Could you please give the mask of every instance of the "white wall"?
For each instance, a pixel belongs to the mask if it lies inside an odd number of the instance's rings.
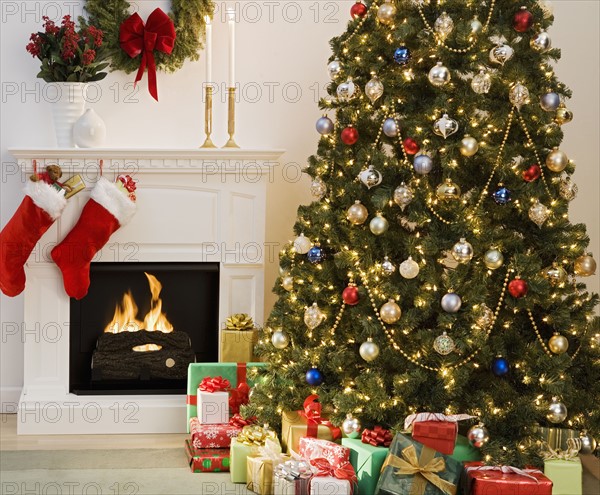
[[[281,244],[289,239],[298,204],[309,200],[307,179],[298,179],[299,168],[315,150],[318,136],[314,130],[314,123],[319,114],[315,89],[327,83],[326,65],[329,54],[328,40],[344,30],[352,2],[308,1],[286,1],[245,1],[237,4],[241,14],[237,28],[238,79],[242,86],[242,100],[237,109],[237,141],[244,147],[274,147],[287,149],[283,162],[276,172],[268,192],[267,241]],[[572,207],[572,220],[586,223],[592,241],[590,249],[600,259],[598,146],[600,142],[599,31],[600,8],[597,2],[563,0],[554,2],[556,24],[550,32],[554,45],[563,48],[563,57],[557,73],[574,91],[575,96],[568,106],[575,112],[575,121],[565,127],[566,138],[563,148],[578,164],[576,179],[580,192]],[[39,65],[24,50],[29,34],[39,29],[42,14],[55,19],[72,10],[79,14],[82,3],[74,1],[3,1],[0,64],[2,85],[1,140],[2,167],[0,223],[5,225],[22,199],[22,178],[13,172],[13,159],[7,151],[7,147],[33,147],[54,146],[54,139],[49,106],[43,99],[43,83],[35,78]],[[183,69],[172,75],[159,75],[159,104],[147,95],[145,78],[135,95],[129,85],[134,78],[121,73],[112,73],[101,83],[102,97],[92,106],[105,120],[108,130],[107,147],[197,147],[203,142],[203,104],[201,100],[201,85],[204,78],[204,64],[186,63]],[[0,400],[8,410],[17,399],[22,381],[22,340],[32,335],[14,331],[23,321],[22,298],[9,299],[2,295],[0,299],[1,340],[0,349]],[[223,23],[224,2],[217,2],[214,33],[214,80],[224,81],[226,77],[227,53],[226,27]],[[226,105],[217,96],[215,105],[214,140],[218,145],[226,141]],[[266,268],[266,310],[275,301],[270,291],[277,272],[277,263],[275,258]],[[139,2],[143,19],[156,6],[169,10],[169,1]],[[594,291],[600,290],[598,277],[588,281]]]

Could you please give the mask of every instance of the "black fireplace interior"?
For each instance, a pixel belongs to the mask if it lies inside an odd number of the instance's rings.
[[[98,262],[91,265],[90,276],[91,282],[88,294],[80,301],[70,299],[70,392],[80,395],[126,394],[183,394],[186,390],[186,373],[188,362],[217,362],[218,355],[219,263],[125,262],[114,263]],[[174,328],[171,333],[141,331],[106,334],[104,330],[113,318],[116,306],[121,304],[124,294],[130,291],[138,308],[137,319],[141,321],[151,308],[152,297],[146,272],[155,277],[163,285],[159,297],[162,301],[162,311]],[[140,347],[149,344],[161,349],[144,352],[133,352]]]

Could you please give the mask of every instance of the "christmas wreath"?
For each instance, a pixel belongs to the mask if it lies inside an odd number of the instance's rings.
[[[212,0],[171,0],[171,11],[168,15],[173,22],[175,29],[176,36],[172,52],[168,53],[157,51],[155,55],[156,69],[167,72],[173,72],[181,68],[186,59],[198,60],[200,51],[203,46],[202,40],[205,32],[205,16],[212,16],[214,6]],[[120,41],[120,28],[124,21],[130,17],[130,3],[125,0],[86,0],[85,9],[88,15],[87,21],[81,20],[95,26],[103,31],[105,48],[111,61],[111,69],[131,73],[139,70],[141,55],[132,57],[121,48]]]

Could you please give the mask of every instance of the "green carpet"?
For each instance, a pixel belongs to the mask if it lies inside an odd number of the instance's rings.
[[[77,495],[81,494],[94,495],[179,495],[241,495],[250,494],[243,484],[231,484],[228,473],[191,473],[183,448],[179,449],[84,450],[62,451],[0,451],[0,494],[5,495],[18,495],[31,493],[49,495],[61,494]]]

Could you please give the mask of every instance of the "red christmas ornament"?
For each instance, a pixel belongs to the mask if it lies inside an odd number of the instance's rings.
[[[343,143],[347,145],[351,145],[355,144],[358,140],[359,136],[358,130],[352,126],[348,126],[342,130],[341,135],[341,139]]]
[[[407,138],[403,140],[403,146],[407,154],[413,155],[419,152],[420,148],[418,144],[414,139],[410,138]]]
[[[524,6],[514,15],[513,22],[513,26],[515,30],[520,33],[523,33],[530,29],[533,24],[534,19],[532,13],[528,11]]]
[[[358,288],[354,285],[350,285],[344,289],[342,295],[343,302],[348,305],[354,305],[358,304],[359,300],[359,293]]]
[[[541,175],[541,170],[538,164],[533,164],[527,169],[522,172],[522,176],[525,181],[528,182],[532,182],[538,179]]]
[[[528,290],[528,285],[525,280],[518,278],[514,278],[508,285],[508,290],[512,297],[519,298],[523,297],[527,294]]]
[[[356,0],[358,1],[351,7],[351,12],[350,10],[351,16],[354,20],[355,19],[360,17],[361,18],[365,16],[367,12],[367,8],[360,0]]]

